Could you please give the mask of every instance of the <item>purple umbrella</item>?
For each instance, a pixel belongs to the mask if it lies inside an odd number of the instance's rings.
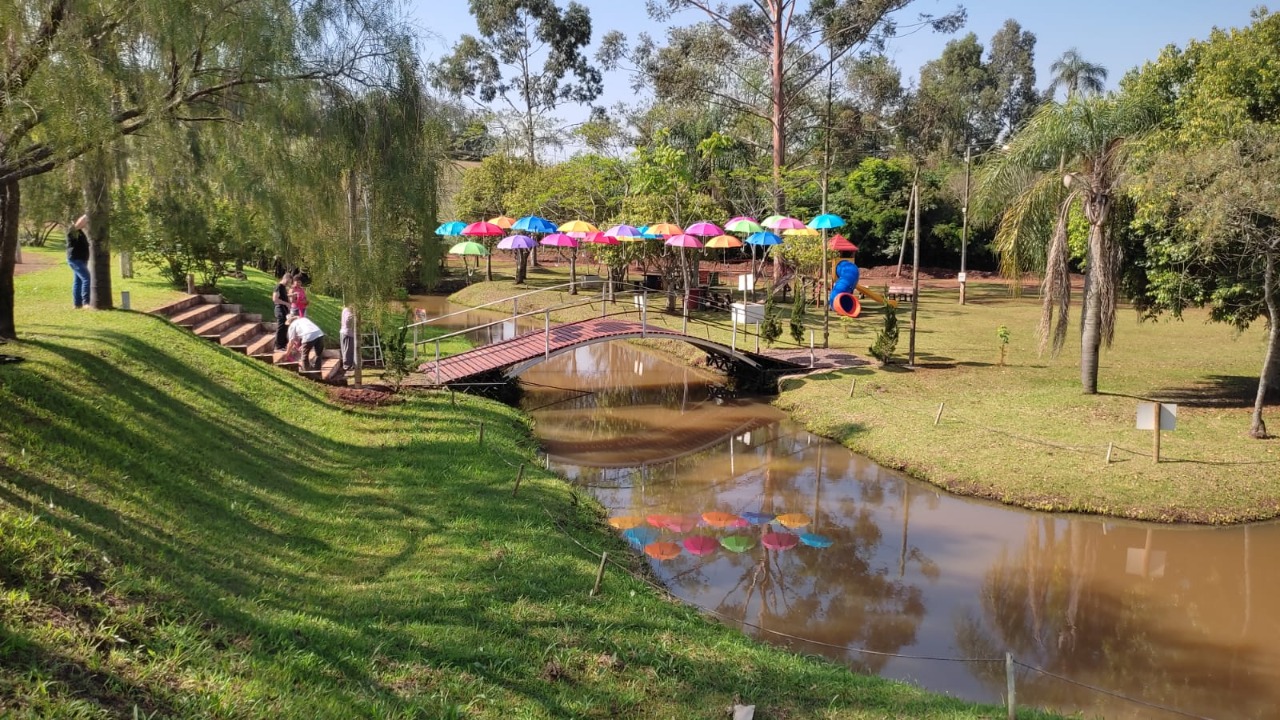
[[[532,249],[536,243],[534,239],[526,235],[513,235],[503,239],[498,244],[496,248],[506,250],[523,250]]]

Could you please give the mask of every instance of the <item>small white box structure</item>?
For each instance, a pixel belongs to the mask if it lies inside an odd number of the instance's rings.
[[[746,274],[738,276],[738,290],[746,292],[754,290],[755,278],[753,274]]]
[[[748,303],[736,302],[731,305],[732,320],[734,324],[749,324],[762,322],[764,318],[764,305],[757,303]]]
[[[647,294],[638,294],[633,295],[633,301],[636,308],[641,309],[645,308],[647,304]]]

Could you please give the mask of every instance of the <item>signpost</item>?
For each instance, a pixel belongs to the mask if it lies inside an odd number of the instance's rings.
[[[1162,430],[1176,430],[1177,405],[1169,403],[1139,402],[1136,415],[1136,430],[1153,430],[1153,462],[1160,463],[1160,434]]]

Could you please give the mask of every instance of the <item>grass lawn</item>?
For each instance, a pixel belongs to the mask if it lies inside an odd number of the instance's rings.
[[[787,379],[776,403],[812,429],[880,462],[957,492],[1047,511],[1085,512],[1164,522],[1231,523],[1280,517],[1280,442],[1249,439],[1247,430],[1266,339],[1262,322],[1241,335],[1225,325],[1207,323],[1207,313],[1190,311],[1184,321],[1138,322],[1132,310],[1120,310],[1114,346],[1101,352],[1098,396],[1080,392],[1078,332],[1074,327],[1060,357],[1037,356],[1038,297],[1011,298],[1006,285],[970,283],[968,305],[959,306],[955,289],[924,290],[919,307],[916,369],[904,368],[909,339],[909,306],[899,311],[898,363],[880,369],[876,364]],[[1138,400],[1153,399],[1179,404],[1176,431],[1162,433],[1161,463],[1152,463],[1152,432],[1134,429]],[[870,302],[867,315],[856,320],[831,320],[831,345],[865,357],[883,320]],[[474,306],[512,293],[514,286],[508,279],[472,285],[453,297]],[[709,326],[691,322],[690,331],[729,344],[726,313],[693,312],[690,317],[715,322]],[[549,292],[520,300],[522,310],[569,300],[566,294]],[[554,268],[531,277],[530,288],[562,282],[568,271]],[[562,321],[599,314],[599,305],[556,311]],[[649,312],[649,322],[680,329],[680,316]],[[1001,367],[997,328],[1007,326],[1011,339]],[[822,314],[811,309],[805,324],[821,338]],[[670,348],[690,360],[701,356],[691,345],[672,343]],[[786,328],[789,304],[779,303],[785,333],[779,347],[793,346]],[[1280,425],[1274,400],[1268,407],[1272,427]],[[848,392],[856,377],[855,396]],[[741,334],[737,346],[748,347]]]
[[[606,574],[600,596],[589,597],[600,549],[638,573],[644,566],[603,523],[599,508],[535,466],[527,468],[517,496],[512,491],[518,467],[534,454],[527,419],[511,408],[463,395],[421,394],[382,408],[336,406],[324,387],[221,348],[144,313],[72,311],[69,306],[70,271],[64,265],[16,278],[19,340],[4,347],[27,361],[0,366],[0,714],[5,717],[376,718],[723,718],[734,699],[758,706],[757,718],[990,718],[1004,711],[962,703],[899,684],[851,674],[842,666],[764,646],[671,602],[637,575],[614,568]],[[169,291],[151,280],[131,280],[135,308],[161,304]]]

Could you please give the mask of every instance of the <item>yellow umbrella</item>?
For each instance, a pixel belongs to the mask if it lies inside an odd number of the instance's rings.
[[[575,220],[564,223],[558,227],[559,232],[564,233],[570,233],[574,232],[583,233],[590,233],[599,231],[596,226],[588,222],[580,220]]]
[[[491,224],[495,225],[505,230],[510,230],[516,221],[514,218],[500,215],[487,221]]]
[[[805,227],[783,230],[782,233],[784,236],[795,237],[819,237],[820,233],[816,230]]]
[[[739,239],[730,235],[720,235],[705,242],[704,247],[720,249],[734,248],[743,247],[743,242]]]

